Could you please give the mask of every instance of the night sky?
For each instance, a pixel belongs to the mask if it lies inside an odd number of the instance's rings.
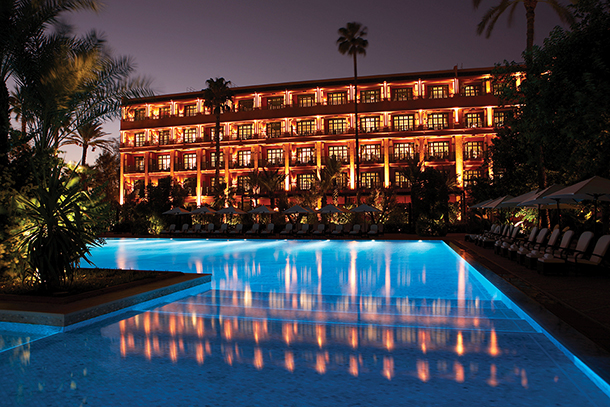
[[[104,35],[115,55],[130,55],[136,60],[138,74],[152,79],[156,94],[176,93],[205,88],[206,78],[223,77],[238,86],[346,77],[354,75],[351,58],[336,51],[337,29],[352,21],[358,21],[367,27],[369,44],[366,57],[359,57],[359,76],[451,69],[456,65],[461,68],[490,67],[503,60],[520,61],[525,44],[525,19],[523,6],[519,4],[512,27],[508,28],[508,15],[501,17],[490,39],[476,35],[476,27],[485,11],[500,0],[485,0],[477,11],[470,0],[444,0],[422,1],[394,0],[248,0],[205,1],[201,0],[104,0],[105,8],[98,14],[87,12],[69,14],[67,19],[80,33],[94,29]],[[560,20],[546,4],[537,6],[536,45],[540,43]],[[114,137],[118,137],[119,123],[108,123],[104,128]],[[67,159],[78,160],[80,152],[68,151]],[[96,152],[87,159],[92,165]]]

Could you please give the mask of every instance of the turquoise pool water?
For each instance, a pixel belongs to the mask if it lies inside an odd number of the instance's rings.
[[[190,271],[213,274],[210,290],[152,305],[136,306],[119,314],[64,333],[0,323],[0,365],[4,374],[0,390],[0,405],[181,406],[231,405],[326,406],[352,405],[373,406],[415,405],[607,406],[610,398],[532,322],[464,260],[442,242],[345,241],[110,239],[106,246],[93,250],[93,261],[100,267]]]

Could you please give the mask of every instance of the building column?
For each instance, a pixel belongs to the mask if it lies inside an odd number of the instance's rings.
[[[283,145],[284,153],[284,162],[285,184],[285,191],[290,191],[290,170],[291,148],[291,143],[286,143]]]
[[[387,189],[391,184],[390,176],[389,155],[389,149],[390,139],[383,139],[382,141],[384,157],[384,185]]]
[[[322,157],[323,145],[321,141],[317,141],[316,143],[315,141],[316,164],[316,170],[318,177],[319,179],[321,175],[322,160]]]
[[[145,174],[145,186],[148,186],[149,184],[149,164],[150,154],[149,152],[145,152],[144,154]]]
[[[419,144],[419,162],[425,162],[426,144],[426,137],[423,136],[418,138]]]
[[[225,172],[224,176],[227,187],[229,186],[230,178],[229,180],[230,172],[230,163],[232,159],[231,154],[231,148],[226,146],[223,150],[225,170]],[[219,159],[219,157],[216,158]]]
[[[456,181],[458,187],[463,188],[463,170],[464,166],[463,159],[463,135],[454,135],[455,145],[455,161]]]
[[[202,192],[201,187],[202,171],[201,173],[202,167],[202,155],[203,149],[199,148],[201,149],[197,149],[196,154],[196,159],[197,177],[196,186],[197,206],[201,206]]]
[[[355,141],[351,140],[348,141],[349,159],[350,182],[350,189],[353,189],[352,190],[356,188],[355,169]]]
[[[120,153],[120,176],[119,180],[120,184],[119,189],[120,187],[119,193],[120,197],[119,199],[120,205],[124,205],[124,169],[126,157],[124,153]]]

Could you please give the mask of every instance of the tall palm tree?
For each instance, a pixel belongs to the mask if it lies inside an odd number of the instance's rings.
[[[366,55],[366,49],[368,45],[368,40],[364,39],[367,35],[367,27],[363,27],[361,23],[357,22],[349,22],[346,26],[339,29],[338,32],[340,36],[337,40],[338,49],[341,54],[347,54],[353,57],[354,71],[354,78],[355,98],[354,102],[355,122],[356,166],[356,177],[357,199],[359,202],[360,180],[360,156],[358,130],[359,126],[358,119],[358,108],[357,67],[357,55]]]
[[[105,151],[110,151],[112,141],[103,138],[109,133],[103,132],[102,125],[100,122],[87,122],[78,127],[76,134],[71,134],[65,138],[61,145],[74,145],[82,147],[82,154],[81,165],[86,165],[86,161],[88,149],[91,148],[93,152],[98,147]]]
[[[4,0],[0,2],[0,75],[1,79],[0,88],[0,163],[7,164],[9,144],[8,139],[10,124],[8,82],[15,72],[14,58],[16,53],[35,49],[33,43],[45,37],[47,29],[58,21],[65,12],[80,10],[99,10],[98,2],[93,0]]]
[[[224,77],[211,79],[206,80],[207,88],[203,90],[204,94],[204,106],[210,109],[216,118],[214,139],[216,146],[215,179],[217,183],[219,182],[220,168],[220,118],[221,114],[231,109],[229,102],[232,102],[234,95],[234,91],[229,87],[232,85],[230,81],[225,81]]]
[[[486,38],[489,38],[499,17],[510,7],[509,18],[509,25],[512,24],[514,13],[519,3],[523,3],[525,9],[527,22],[526,53],[526,58],[530,58],[528,56],[533,47],[534,38],[535,10],[538,3],[546,3],[553,9],[563,22],[570,23],[574,22],[574,17],[570,11],[556,0],[500,0],[499,4],[489,9],[485,14],[477,27],[477,34],[480,35],[485,32]],[[481,4],[482,0],[473,0],[473,4],[475,9]],[[578,0],[571,0],[574,3]]]

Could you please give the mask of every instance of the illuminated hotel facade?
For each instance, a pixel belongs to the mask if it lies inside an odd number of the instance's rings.
[[[364,194],[375,188],[394,186],[399,202],[409,202],[409,182],[400,170],[414,160],[456,176],[458,186],[463,189],[473,178],[486,175],[485,156],[498,127],[502,126],[510,110],[499,106],[492,82],[491,68],[456,69],[450,70],[360,77],[358,83],[358,107],[361,189]],[[299,194],[311,188],[316,178],[331,157],[341,161],[340,194],[343,200],[355,195],[356,181],[354,95],[353,77],[232,88],[235,94],[231,111],[221,115],[221,180],[236,188],[237,196],[249,196],[248,178],[251,171],[260,169],[275,170],[285,174],[284,190],[289,194]],[[188,189],[187,206],[212,203],[216,156],[214,137],[215,117],[204,105],[203,92],[199,91],[126,100],[122,109],[120,144],[120,198],[122,204],[129,194],[168,176]]]

